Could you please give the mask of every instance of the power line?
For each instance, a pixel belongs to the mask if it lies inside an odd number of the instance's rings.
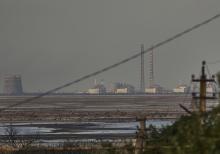
[[[204,21],[189,28],[163,41],[158,43],[151,47],[147,49],[142,52],[136,54],[120,61],[116,63],[106,67],[102,69],[84,76],[80,78],[65,84],[58,87],[50,90],[44,93],[34,97],[28,99],[23,101],[18,102],[0,110],[0,112],[23,104],[28,103],[36,99],[38,99],[42,97],[67,87],[80,82],[87,79],[102,73],[117,67],[132,60],[137,58],[138,57],[142,55],[140,54],[145,54],[168,43],[181,37],[188,33],[205,25],[215,20],[220,17],[220,14],[218,14]]]

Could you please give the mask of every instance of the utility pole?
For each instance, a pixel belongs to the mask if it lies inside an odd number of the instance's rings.
[[[141,44],[141,77],[140,88],[140,92],[143,93],[145,92],[145,76],[144,71],[145,73],[144,68],[144,46],[145,45]]]
[[[136,135],[136,139],[135,150],[135,154],[142,154],[144,150],[146,143],[145,145],[146,140],[145,142],[146,136],[146,118],[144,116],[140,116],[142,117],[135,119],[139,122],[140,126],[139,128],[138,126],[138,131]]]
[[[198,97],[195,92],[192,93],[193,99],[193,103],[194,103],[196,99],[199,99],[200,100],[199,105],[199,109],[200,113],[205,113],[206,111],[206,100],[209,99],[215,99],[215,94],[214,92],[212,97],[208,97],[206,92],[207,88],[207,83],[210,82],[215,82],[215,77],[213,74],[211,79],[208,79],[205,71],[206,62],[204,61],[202,62],[201,75],[199,79],[195,79],[195,75],[192,75],[192,82],[199,82],[200,86],[200,94]],[[192,103],[193,108],[195,108],[195,104],[193,104]]]

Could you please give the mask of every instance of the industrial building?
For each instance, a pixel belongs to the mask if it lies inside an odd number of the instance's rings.
[[[209,93],[215,93],[216,91],[215,86],[213,84],[209,83],[208,82],[206,92]]]
[[[187,92],[189,88],[185,85],[180,85],[175,88],[173,90],[174,93],[187,93]]]
[[[97,85],[96,85],[92,88],[88,89],[88,93],[91,94],[105,94],[106,93],[106,89],[104,85],[103,84],[99,84]]]
[[[206,92],[208,94],[213,94],[217,92],[217,90],[215,86],[211,83],[207,83]],[[200,89],[200,86],[198,84],[194,84],[192,88],[191,86],[191,90],[190,88],[191,92],[196,93],[198,93]]]
[[[114,93],[119,94],[131,94],[135,92],[135,90],[134,86],[130,85],[131,84],[121,83],[115,83],[114,88]]]
[[[163,88],[159,85],[155,84],[156,85],[151,85],[151,86],[145,89],[145,93],[154,94],[158,93],[162,93],[163,92]]]
[[[23,94],[22,81],[22,80],[20,75],[6,75],[4,78],[4,82],[3,93],[7,95],[19,95]]]

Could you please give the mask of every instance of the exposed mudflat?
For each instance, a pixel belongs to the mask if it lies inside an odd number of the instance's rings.
[[[100,121],[107,120],[114,121],[115,119],[123,121],[126,120],[131,120],[131,118],[135,118],[141,114],[149,117],[149,119],[157,118],[161,118],[174,119],[186,114],[179,106],[179,104],[183,104],[187,107],[190,107],[191,97],[183,95],[55,95],[53,96],[46,96],[42,98],[8,109],[4,112],[0,112],[0,121],[66,121]],[[22,102],[29,98],[34,96],[0,96],[0,108],[5,108],[10,105],[20,102]]]

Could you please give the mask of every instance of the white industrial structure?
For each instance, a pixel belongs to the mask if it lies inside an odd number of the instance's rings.
[[[159,85],[158,85],[154,84],[156,85],[151,85],[150,87],[145,89],[145,93],[154,94],[158,93],[162,93],[163,92],[163,88]]]
[[[133,93],[135,91],[133,89],[127,88],[119,88],[117,89],[116,89],[115,93],[118,94],[126,94]]]
[[[180,85],[175,88],[173,90],[174,93],[187,93],[188,89],[189,88],[185,85]]]
[[[135,92],[135,90],[134,86],[124,83],[115,83],[114,88],[114,93],[119,94],[131,94]]]
[[[106,93],[106,89],[104,85],[100,84],[99,84],[97,85],[96,85],[92,88],[88,89],[88,93],[91,94],[105,94]]]
[[[207,84],[207,87],[206,92],[209,93],[215,93],[215,90],[212,84]]]
[[[145,93],[150,93],[154,94],[157,93],[157,88],[146,88],[145,91]]]

